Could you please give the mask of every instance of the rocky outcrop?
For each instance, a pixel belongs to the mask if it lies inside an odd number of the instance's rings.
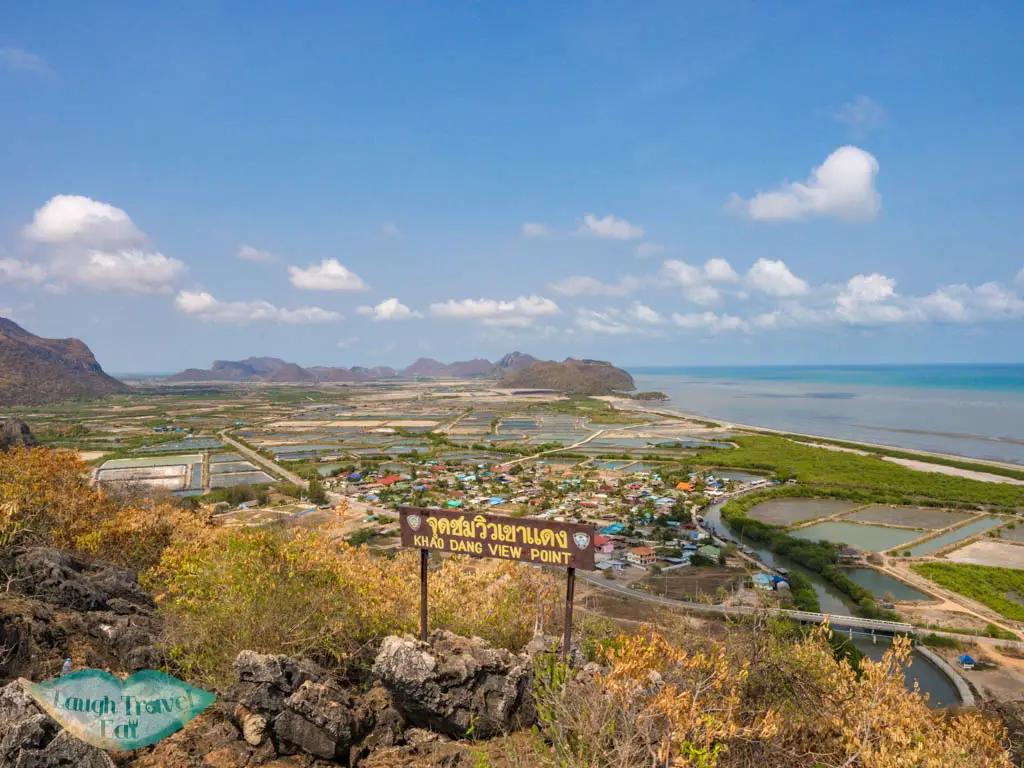
[[[0,646],[6,650],[0,657],[0,680],[21,676],[37,679],[48,678],[58,671],[64,658],[72,654],[75,667],[88,666],[128,673],[161,665],[162,658],[156,646],[162,623],[154,614],[154,603],[141,589],[133,572],[106,562],[87,560],[55,549],[39,547],[5,553],[0,559],[0,570],[9,580],[10,589],[0,603]]]
[[[0,766],[15,768],[114,768],[114,763],[106,753],[79,740],[60,728],[35,702],[27,692],[27,681],[21,680],[10,683],[0,690]]]
[[[492,648],[478,638],[468,639],[443,630],[432,633],[427,644],[409,637],[388,636],[384,641],[374,664],[373,673],[391,695],[395,706],[408,723],[459,738],[465,737],[472,727],[473,737],[485,738],[532,725],[536,718],[536,706],[532,696],[533,662],[529,656],[517,656],[505,651]]]
[[[35,445],[35,440],[28,425],[23,422],[11,419],[0,419],[0,451],[6,451],[16,446],[31,447]]]

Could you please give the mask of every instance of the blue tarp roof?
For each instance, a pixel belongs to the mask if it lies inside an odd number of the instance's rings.
[[[963,664],[974,664],[975,660],[969,655],[965,654],[959,657],[959,661]]]
[[[626,527],[621,523],[614,523],[600,530],[602,534],[612,535],[620,533]]]

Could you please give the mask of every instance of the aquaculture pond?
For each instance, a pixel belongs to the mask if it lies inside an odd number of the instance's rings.
[[[966,521],[973,516],[968,513],[926,508],[901,507],[882,505],[871,505],[856,511],[846,517],[847,520],[871,523],[876,523],[937,530]]]
[[[604,461],[597,461],[593,462],[594,468],[604,470],[618,470],[630,464],[630,461],[618,460],[606,460]]]
[[[857,505],[853,502],[831,499],[773,499],[756,505],[747,513],[749,517],[769,524],[787,526],[855,509]]]
[[[813,541],[825,540],[846,545],[864,551],[884,551],[899,546],[922,536],[919,531],[837,521],[828,521],[790,532],[792,536]]]
[[[919,556],[931,554],[947,546],[968,538],[972,536],[1003,524],[1006,518],[994,517],[985,517],[974,521],[954,530],[943,534],[935,538],[912,547],[909,550],[911,556]]]
[[[769,480],[770,478],[765,475],[761,475],[737,470],[711,470],[714,477],[723,479],[732,480],[743,483],[750,483],[762,480]]]
[[[872,568],[845,568],[842,572],[859,585],[871,591],[878,599],[889,593],[896,601],[909,601],[930,600],[929,596],[900,581]]]

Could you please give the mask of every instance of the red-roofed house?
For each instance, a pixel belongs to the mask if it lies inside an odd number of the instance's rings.
[[[644,566],[652,564],[656,562],[656,554],[653,549],[645,547],[638,547],[629,550],[625,556],[627,561],[635,565]]]
[[[612,554],[614,550],[614,546],[612,541],[609,537],[601,535],[595,535],[594,542],[597,551],[607,554]]]
[[[397,482],[401,481],[402,478],[398,475],[390,475],[383,478],[378,479],[377,485],[389,486]]]

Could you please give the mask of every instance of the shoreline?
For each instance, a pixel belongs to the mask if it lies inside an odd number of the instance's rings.
[[[1020,471],[1024,471],[1024,463],[1020,463],[978,458],[963,455],[917,449],[887,444],[779,429],[763,426],[751,425],[719,418],[712,415],[695,413],[672,407],[655,408],[638,406],[636,401],[616,396],[609,396],[605,398],[616,408],[678,418],[716,421],[724,431],[731,429],[772,434],[781,436],[792,435],[810,440],[836,441],[871,448],[900,452],[922,456]]]

